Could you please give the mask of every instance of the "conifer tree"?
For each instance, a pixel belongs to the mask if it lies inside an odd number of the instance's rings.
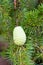
[[[1,42],[5,42],[5,40],[8,44],[8,48],[5,49],[1,52],[0,50],[0,56],[2,56],[8,58],[10,60],[12,60],[10,61],[14,64],[12,65],[43,65],[43,3],[42,1],[39,5],[38,0],[24,0],[26,1],[22,0],[0,0],[0,40]],[[14,43],[13,38],[13,31],[14,29],[17,25],[22,27],[24,31],[26,34],[26,41],[24,45],[19,46]]]

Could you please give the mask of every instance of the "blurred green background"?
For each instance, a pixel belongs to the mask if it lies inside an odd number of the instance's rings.
[[[1,51],[0,52],[0,56],[6,57],[12,61],[13,63],[13,65],[20,65],[19,51],[20,47],[16,46],[13,41],[13,30],[16,25],[17,27],[17,23],[18,21],[18,25],[22,26],[25,31],[27,38],[27,39],[26,43],[22,46],[21,47],[21,52],[20,50],[21,54],[21,65],[43,65],[43,0],[24,0],[26,1],[22,0],[19,0],[16,2],[17,6],[16,4],[16,8],[15,10],[14,1],[12,0],[0,0],[0,45],[2,41],[2,45],[3,43],[3,42],[7,44],[8,44],[8,48]]]

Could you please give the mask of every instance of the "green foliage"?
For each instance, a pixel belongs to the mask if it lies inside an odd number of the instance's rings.
[[[14,62],[14,65],[18,64],[19,65],[20,63],[19,62],[21,62],[22,63],[22,65],[25,64],[25,65],[34,65],[35,64],[35,62],[33,62],[33,60],[36,61],[38,57],[39,58],[39,57],[43,57],[43,53],[41,51],[43,46],[42,45],[43,45],[43,35],[42,34],[43,34],[43,7],[42,7],[43,5],[42,3],[40,6],[38,6],[38,9],[34,9],[33,11],[22,11],[22,13],[20,12],[18,16],[18,20],[19,20],[19,25],[21,25],[24,29],[25,31],[27,36],[27,42],[25,43],[24,47],[21,47],[21,50],[20,53],[21,53],[21,61],[20,60],[19,50],[20,48],[18,46],[17,47],[14,45],[14,47],[12,47],[12,49],[14,48],[15,49],[13,53],[11,49],[10,50],[11,53],[9,54],[9,52],[8,53],[9,55],[8,56],[9,58],[12,58]],[[33,60],[31,60],[33,58]],[[42,8],[40,9],[40,8]],[[38,51],[36,52],[36,51]],[[42,10],[41,9],[42,9]],[[42,12],[41,11],[42,11]],[[13,46],[13,45],[12,46]],[[11,46],[10,46],[11,47]],[[16,49],[15,49],[16,48]],[[18,49],[18,50],[17,49]],[[35,50],[36,49],[36,50]],[[16,50],[16,51],[15,50]],[[40,52],[41,52],[41,53]],[[22,55],[23,54],[23,55]],[[12,57],[13,57],[13,58]]]
[[[0,34],[6,38],[6,39],[10,38],[8,37],[12,35],[12,31],[14,27],[14,23],[15,24],[13,20],[8,14],[1,6],[0,9]]]
[[[29,10],[33,9],[37,6],[38,0],[27,0],[23,1],[25,0],[20,0],[20,5],[22,9],[27,8],[25,9]]]
[[[28,25],[33,26],[42,26],[43,20],[43,4],[41,4],[41,7],[40,5],[38,9],[34,9],[33,11],[29,11],[23,12],[23,18],[22,16],[23,20],[20,22],[23,23],[21,22],[25,23],[24,26],[27,22]]]
[[[0,0],[0,6],[4,7],[2,8],[5,9],[8,13],[12,8],[13,10],[13,1],[11,0]]]
[[[18,1],[20,2],[19,6],[17,10],[14,10],[13,1],[11,0],[0,0],[0,38],[3,37],[5,37],[3,38],[9,42],[9,46],[7,50],[6,48],[6,51],[0,52],[0,55],[6,57],[12,61],[13,63],[13,65],[35,65],[35,62],[37,64],[36,60],[41,57],[42,61],[43,59],[43,4],[39,5],[36,10],[36,8],[35,8],[37,5],[37,0],[24,0],[26,1],[22,0]],[[13,36],[12,38],[13,34],[13,30],[16,24],[16,19],[18,21],[18,25],[22,26],[24,28],[27,38],[27,39],[26,43],[22,46],[21,47],[17,46],[13,43]],[[39,59],[38,61],[40,61]]]

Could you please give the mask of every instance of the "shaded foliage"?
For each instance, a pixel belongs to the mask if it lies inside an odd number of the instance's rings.
[[[14,4],[12,0],[0,0],[0,40],[1,42],[1,39],[3,42],[3,39],[2,39],[1,38],[1,37],[4,38],[5,41],[6,39],[7,40],[9,45],[8,49],[5,50],[7,51],[0,52],[0,55],[6,57],[11,60],[12,60],[13,64],[16,65],[21,65],[19,64],[24,65],[34,65],[37,64],[35,65],[40,64],[38,65],[42,64],[43,65],[42,62],[43,64],[43,4],[38,5],[38,7],[37,4],[38,4],[38,0],[27,0],[23,1],[25,0],[19,0],[21,1],[18,0],[17,3],[17,7],[16,11],[14,8]],[[13,39],[13,30],[14,28],[17,24],[18,22],[18,25],[22,26],[25,31],[27,37],[27,41],[26,42],[23,46],[19,47],[14,44]],[[21,53],[21,57],[20,54],[19,53]],[[36,7],[37,5],[37,8]]]

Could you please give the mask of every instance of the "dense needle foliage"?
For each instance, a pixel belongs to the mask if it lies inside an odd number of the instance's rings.
[[[40,1],[40,2],[37,0],[24,0],[26,1],[22,0],[18,0],[16,4],[17,4],[17,8],[15,10],[14,5],[14,1],[12,0],[0,0],[0,41],[4,42],[7,41],[9,46],[8,45],[8,50],[7,48],[5,52],[5,50],[1,52],[0,51],[0,56],[6,57],[13,62],[13,65],[43,65],[43,0]],[[27,38],[27,39],[26,43],[22,46],[20,47],[15,45],[13,41],[13,30],[16,25],[18,25],[22,26],[26,34]]]

